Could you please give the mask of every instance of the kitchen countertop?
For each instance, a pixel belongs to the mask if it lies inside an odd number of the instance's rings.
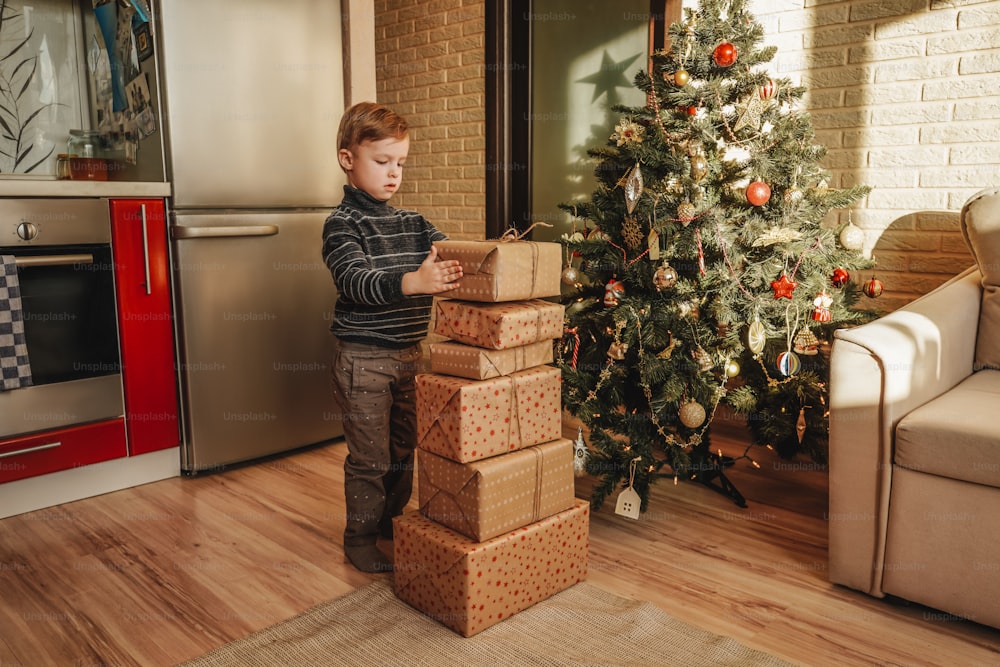
[[[167,182],[97,181],[83,181],[0,177],[0,197],[167,197],[171,195],[171,185]]]

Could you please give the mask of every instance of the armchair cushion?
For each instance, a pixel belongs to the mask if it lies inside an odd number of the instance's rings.
[[[983,294],[976,348],[975,369],[985,368],[1000,369],[1000,188],[991,188],[979,192],[964,205],[960,217],[962,231],[966,241],[975,258],[982,276]]]
[[[973,374],[952,389],[904,416],[897,425],[894,463],[902,468],[1000,488],[1000,440],[996,435],[996,422],[981,417],[994,414],[1000,404],[1000,371],[983,370]]]

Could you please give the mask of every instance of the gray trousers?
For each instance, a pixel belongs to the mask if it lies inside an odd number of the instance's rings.
[[[419,345],[396,350],[335,339],[334,356],[331,373],[332,392],[341,417],[348,453],[344,466],[347,516],[344,537],[344,546],[374,544],[378,536],[390,537],[392,518],[401,514],[411,495],[413,483],[414,449],[416,445],[415,388],[414,378],[419,368],[421,354]]]

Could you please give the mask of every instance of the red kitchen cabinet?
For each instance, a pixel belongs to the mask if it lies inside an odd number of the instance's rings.
[[[116,419],[5,440],[0,445],[0,483],[4,483],[114,459],[126,456],[126,440],[123,419]]]
[[[112,247],[115,269],[125,407],[125,423],[130,456],[179,445],[177,381],[175,370],[174,335],[171,304],[167,229],[164,201],[155,199],[112,199],[110,203],[112,234]]]

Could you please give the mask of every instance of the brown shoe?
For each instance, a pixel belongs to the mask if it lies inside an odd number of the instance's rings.
[[[354,567],[361,571],[371,573],[388,573],[393,571],[393,563],[382,551],[377,548],[375,544],[355,546],[344,546],[345,555],[346,555]]]

